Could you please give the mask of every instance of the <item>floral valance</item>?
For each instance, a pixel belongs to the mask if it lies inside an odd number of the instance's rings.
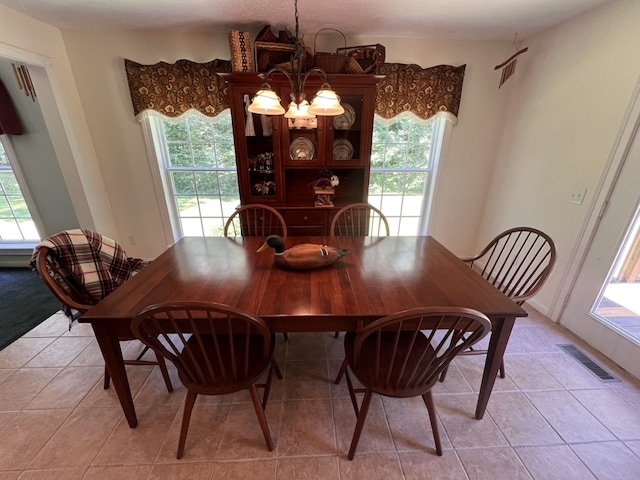
[[[194,109],[206,116],[213,117],[229,107],[227,83],[216,73],[231,72],[231,61],[218,59],[205,63],[197,63],[187,60],[181,59],[172,64],[162,62],[152,65],[144,65],[125,59],[125,67],[135,116],[146,110],[152,110],[170,118],[174,118]]]
[[[444,114],[455,122],[457,118],[461,97],[464,74],[466,65],[457,67],[446,65],[442,65],[426,68],[413,64],[385,63],[378,70],[378,74],[387,75],[377,85],[375,112],[386,120],[409,111],[423,120],[439,114]]]

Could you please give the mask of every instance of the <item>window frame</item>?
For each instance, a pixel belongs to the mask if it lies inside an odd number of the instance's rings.
[[[430,168],[405,168],[401,169],[393,168],[370,168],[370,179],[376,173],[388,173],[399,172],[408,173],[415,172],[428,174],[423,193],[418,225],[417,236],[425,236],[431,231],[433,223],[433,213],[436,202],[436,193],[438,186],[437,178],[440,165],[446,155],[450,139],[452,121],[449,117],[437,115],[426,120],[420,119],[413,114],[408,113],[388,120],[375,115],[374,120],[374,130],[376,121],[388,126],[395,122],[406,119],[419,124],[433,123],[432,135],[427,164]],[[385,195],[372,195],[370,187],[368,196],[381,196],[383,200]],[[398,235],[398,231],[392,231],[390,235]],[[383,205],[372,204],[379,208]]]
[[[44,225],[39,214],[36,204],[27,186],[26,180],[22,170],[17,160],[17,156],[13,148],[10,137],[4,133],[0,139],[9,163],[10,168],[14,175],[20,188],[22,196],[23,197],[39,238],[37,239],[13,240],[4,240],[0,239],[0,249],[17,249],[32,248],[36,246],[42,237],[42,233],[44,230]]]
[[[165,136],[163,122],[168,121],[182,122],[188,120],[190,116],[199,116],[211,122],[212,117],[207,117],[194,110],[186,113],[175,119],[171,119],[151,110],[139,113],[137,118],[142,127],[148,154],[148,158],[158,206],[160,213],[165,240],[168,246],[172,245],[183,237],[179,213],[177,209],[172,185],[169,172],[175,167],[170,167],[168,143]],[[223,114],[231,117],[230,109],[226,109],[214,118],[218,122]]]

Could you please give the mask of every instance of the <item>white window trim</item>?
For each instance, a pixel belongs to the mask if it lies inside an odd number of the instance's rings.
[[[180,122],[185,121],[189,116],[196,115],[211,121],[212,117],[205,116],[196,110],[191,110],[177,118],[166,117],[152,110],[146,110],[136,116],[142,128],[148,154],[148,159],[152,176],[158,207],[160,211],[163,230],[167,246],[171,246],[179,240],[182,236],[179,213],[176,209],[171,182],[168,176],[166,165],[170,164],[168,156],[169,152],[164,133],[163,122],[169,121]]]

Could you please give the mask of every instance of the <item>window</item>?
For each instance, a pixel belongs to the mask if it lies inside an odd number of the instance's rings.
[[[153,114],[143,115],[142,123],[147,141],[151,143],[160,169],[158,181],[162,186],[160,196],[169,208],[167,222],[172,228],[165,234],[170,243],[184,236],[222,236],[225,221],[240,203],[230,109],[213,118],[205,117],[198,114],[171,120]],[[376,117],[374,125],[369,193],[369,202],[380,209],[388,219],[392,235],[425,235],[428,228],[429,211],[431,207],[438,159],[445,132],[447,121],[439,117],[425,122],[411,116],[387,121]]]
[[[18,180],[9,160],[9,154],[10,150],[8,144],[6,150],[2,140],[0,143],[0,244],[32,243],[41,241],[19,184]]]
[[[425,122],[413,116],[406,116],[388,121],[376,116],[374,122],[369,193],[369,202],[381,210],[387,218],[392,235],[426,235],[428,226],[429,212],[431,207],[439,154],[446,126],[446,120],[442,118],[433,118]]]
[[[222,236],[225,221],[239,204],[239,194],[230,110],[226,110],[217,117],[210,118],[195,114],[186,118],[182,117],[176,121],[153,116],[146,117],[152,130],[155,153],[161,167],[160,173],[165,190],[166,202],[171,210],[170,214],[174,237],[179,238],[183,236]]]

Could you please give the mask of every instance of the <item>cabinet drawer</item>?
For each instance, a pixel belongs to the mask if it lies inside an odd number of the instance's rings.
[[[288,227],[290,226],[315,225],[327,225],[327,212],[319,210],[302,210],[300,211],[286,211],[284,216]]]
[[[328,235],[328,227],[325,225],[303,225],[301,226],[295,225],[291,226],[288,226],[288,236],[324,236]]]

